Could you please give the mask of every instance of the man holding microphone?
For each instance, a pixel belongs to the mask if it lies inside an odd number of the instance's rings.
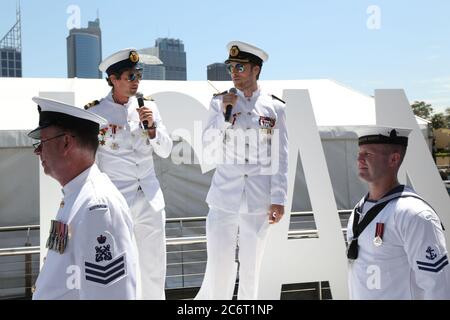
[[[229,57],[225,62],[231,75],[235,87],[224,93],[215,95],[210,104],[209,115],[203,134],[204,149],[224,156],[214,157],[214,162],[217,166],[206,201],[210,208],[207,219],[206,226],[208,260],[203,284],[196,299],[232,299],[237,269],[235,261],[236,243],[239,248],[239,282],[238,299],[256,299],[260,266],[269,225],[279,222],[283,216],[287,195],[288,143],[284,103],[278,98],[261,90],[257,84],[263,63],[268,59],[268,54],[253,45],[239,41],[232,41],[227,46]]]
[[[100,129],[99,136],[100,146],[97,155],[96,161],[100,169],[107,174],[125,198],[130,208],[134,224],[134,231],[139,253],[139,262],[141,274],[141,282],[142,298],[156,300],[165,298],[166,253],[165,232],[165,205],[163,195],[155,173],[153,161],[153,152],[163,158],[167,158],[170,154],[172,147],[172,141],[167,132],[156,104],[153,100],[137,96],[139,82],[142,78],[142,71],[138,67],[139,55],[135,49],[129,48],[118,51],[107,58],[100,64],[99,69],[107,74],[107,82],[112,88],[110,93],[104,98],[89,104],[84,108],[107,119],[109,123]]]

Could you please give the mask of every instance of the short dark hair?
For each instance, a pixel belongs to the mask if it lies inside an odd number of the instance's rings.
[[[124,68],[122,69],[121,69],[111,73],[106,79],[110,87],[114,87],[112,82],[110,78],[112,76],[110,75],[114,75],[117,79],[120,79],[123,73],[127,71],[132,70],[132,68]]]
[[[62,131],[68,133],[74,137],[78,141],[79,146],[92,152],[94,157],[95,157],[99,144],[98,136],[98,132],[95,133],[82,127],[73,127],[69,128],[64,126],[56,125]]]
[[[248,62],[250,63],[252,68],[255,68],[253,67],[258,66],[260,68],[259,72],[256,77],[256,80],[260,80],[259,79],[262,69],[262,65],[257,64],[252,62]]]
[[[400,155],[400,159],[399,166],[401,165],[404,159],[406,153],[407,147],[403,145],[395,144],[385,144],[385,147],[389,154],[397,153]]]

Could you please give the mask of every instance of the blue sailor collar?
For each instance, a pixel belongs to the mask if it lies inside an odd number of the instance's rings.
[[[399,185],[391,190],[387,193],[380,199],[376,202],[375,202],[374,206],[378,205],[396,198],[405,197],[413,197],[418,198],[425,202],[426,203],[411,187],[404,185]],[[368,192],[359,202],[355,207],[354,210],[355,210],[359,213],[361,212],[362,208],[362,207],[367,200],[369,196]]]

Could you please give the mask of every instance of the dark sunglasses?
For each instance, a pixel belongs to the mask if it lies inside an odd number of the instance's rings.
[[[229,64],[227,65],[227,69],[230,74],[233,72],[233,69],[237,71],[239,73],[241,73],[245,71],[245,66],[243,64],[237,63],[237,64],[233,66],[234,65]]]
[[[140,71],[136,71],[134,72],[129,74],[127,78],[128,81],[131,82],[138,80],[142,80],[142,72]]]

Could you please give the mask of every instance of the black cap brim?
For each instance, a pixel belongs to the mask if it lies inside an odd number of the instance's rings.
[[[31,131],[27,134],[28,136],[29,137],[33,139],[40,140],[40,134],[41,130],[49,126],[50,125],[43,125],[45,126],[40,126],[35,129]]]

